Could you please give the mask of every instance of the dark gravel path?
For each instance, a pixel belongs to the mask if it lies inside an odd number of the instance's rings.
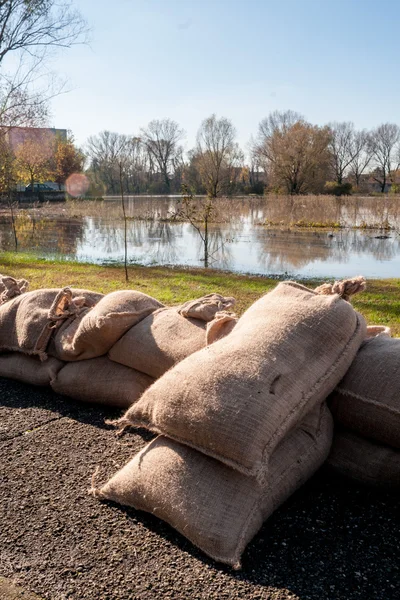
[[[144,445],[146,438],[132,433],[117,441],[113,431],[104,426],[104,418],[117,415],[113,410],[73,403],[47,390],[39,390],[0,378],[0,574],[43,598],[54,600],[74,599],[107,600],[205,599],[342,600],[392,600],[400,598],[399,548],[400,544],[399,522],[400,502],[394,495],[353,485],[323,470],[290,499],[264,526],[245,552],[242,571],[235,572],[210,560],[170,527],[149,515],[98,501],[87,495],[91,476],[97,464],[101,466],[100,479],[104,480],[127,461],[131,455]]]

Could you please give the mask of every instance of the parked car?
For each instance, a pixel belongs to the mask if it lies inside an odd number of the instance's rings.
[[[37,192],[54,191],[54,189],[48,185],[39,183],[33,185],[33,192]],[[30,184],[25,187],[25,192],[32,192],[32,184]]]

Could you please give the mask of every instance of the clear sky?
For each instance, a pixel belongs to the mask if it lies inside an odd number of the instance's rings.
[[[291,109],[300,112],[311,122],[321,125],[330,121],[351,120],[360,128],[370,128],[387,121],[400,123],[400,0],[75,0],[92,29],[90,46],[75,47],[58,56],[55,69],[68,78],[71,92],[52,100],[52,125],[72,130],[78,143],[83,144],[88,136],[105,129],[134,135],[152,119],[168,117],[174,119],[187,131],[186,148],[192,147],[200,121],[212,113],[230,118],[237,128],[238,140],[243,147],[256,132],[259,121],[271,111]]]

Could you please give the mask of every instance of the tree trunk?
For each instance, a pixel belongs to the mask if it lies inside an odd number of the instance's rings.
[[[124,261],[125,277],[125,281],[128,282],[127,258],[127,222],[126,215],[124,198],[123,179],[123,173],[122,166],[120,163],[120,170],[119,168],[120,176],[120,190],[121,196],[122,206],[124,221]]]
[[[16,253],[18,250],[18,241],[14,216],[10,191],[8,193],[8,201],[11,215],[11,219],[12,229],[14,237],[15,249]]]
[[[204,241],[204,265],[207,269],[208,267],[209,255],[208,242],[209,244],[208,235],[208,217],[206,217],[204,223],[205,228]]]

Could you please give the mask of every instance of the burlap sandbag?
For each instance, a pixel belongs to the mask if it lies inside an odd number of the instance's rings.
[[[58,372],[62,367],[64,363],[55,358],[51,357],[43,363],[38,356],[31,356],[17,352],[0,353],[0,377],[4,377],[21,381],[30,384],[40,386],[50,385],[50,383],[56,376]]]
[[[362,345],[354,360],[345,376],[330,396],[330,404],[335,420],[347,428],[356,431],[362,435],[396,448],[400,448],[400,339],[380,335],[368,340]]]
[[[112,360],[143,372],[153,377],[158,378],[174,365],[198,350],[206,346],[207,340],[206,328],[207,324],[204,320],[193,318],[187,318],[181,315],[178,308],[164,308],[158,310],[130,329],[109,351],[109,356]],[[222,322],[217,333],[222,337]],[[225,324],[225,333],[227,328]],[[211,321],[210,325],[215,322]]]
[[[366,328],[364,319],[356,313],[350,304],[336,295],[320,295],[292,282],[283,282],[256,302],[245,312],[229,335],[183,360],[160,378],[116,424],[122,428],[130,426],[144,427],[177,440],[218,459],[246,474],[256,476],[263,480],[267,463],[266,459],[285,436],[313,407],[327,397],[343,376],[350,365],[365,335]]]
[[[355,481],[365,484],[396,489],[400,489],[400,450],[391,447],[366,438],[348,430],[343,429],[335,432],[332,448],[326,463],[340,474]]]
[[[59,359],[67,361],[72,361],[93,358],[106,354],[126,331],[163,305],[155,299],[141,292],[132,290],[123,290],[107,294],[95,307],[59,330],[54,339],[52,350]]]
[[[77,400],[125,408],[131,406],[154,381],[151,377],[127,367],[115,363],[103,355],[97,358],[71,362],[64,365],[57,375],[51,382],[52,389],[56,392]]]
[[[209,322],[213,320],[217,312],[226,311],[231,308],[236,304],[235,298],[229,297],[225,297],[216,293],[212,293],[197,299],[189,301],[180,306],[178,310],[181,315],[188,318],[194,318]]]
[[[0,351],[18,351],[28,354],[38,355],[45,360],[47,346],[51,336],[64,320],[76,316],[88,306],[92,306],[102,295],[85,290],[64,288],[62,289],[50,289],[36,290],[18,295],[0,306]]]
[[[0,274],[0,305],[23,293],[27,291],[29,286],[28,281],[24,279],[18,280],[10,276]]]
[[[92,490],[95,496],[152,513],[170,524],[212,558],[236,568],[240,568],[240,558],[246,546],[273,511],[313,474],[324,461],[329,452],[332,438],[332,417],[324,405],[315,409],[311,415],[279,445],[271,457],[268,482],[261,487],[255,478],[248,477],[210,457],[177,442],[161,436],[155,439],[118,472],[99,490]]]

